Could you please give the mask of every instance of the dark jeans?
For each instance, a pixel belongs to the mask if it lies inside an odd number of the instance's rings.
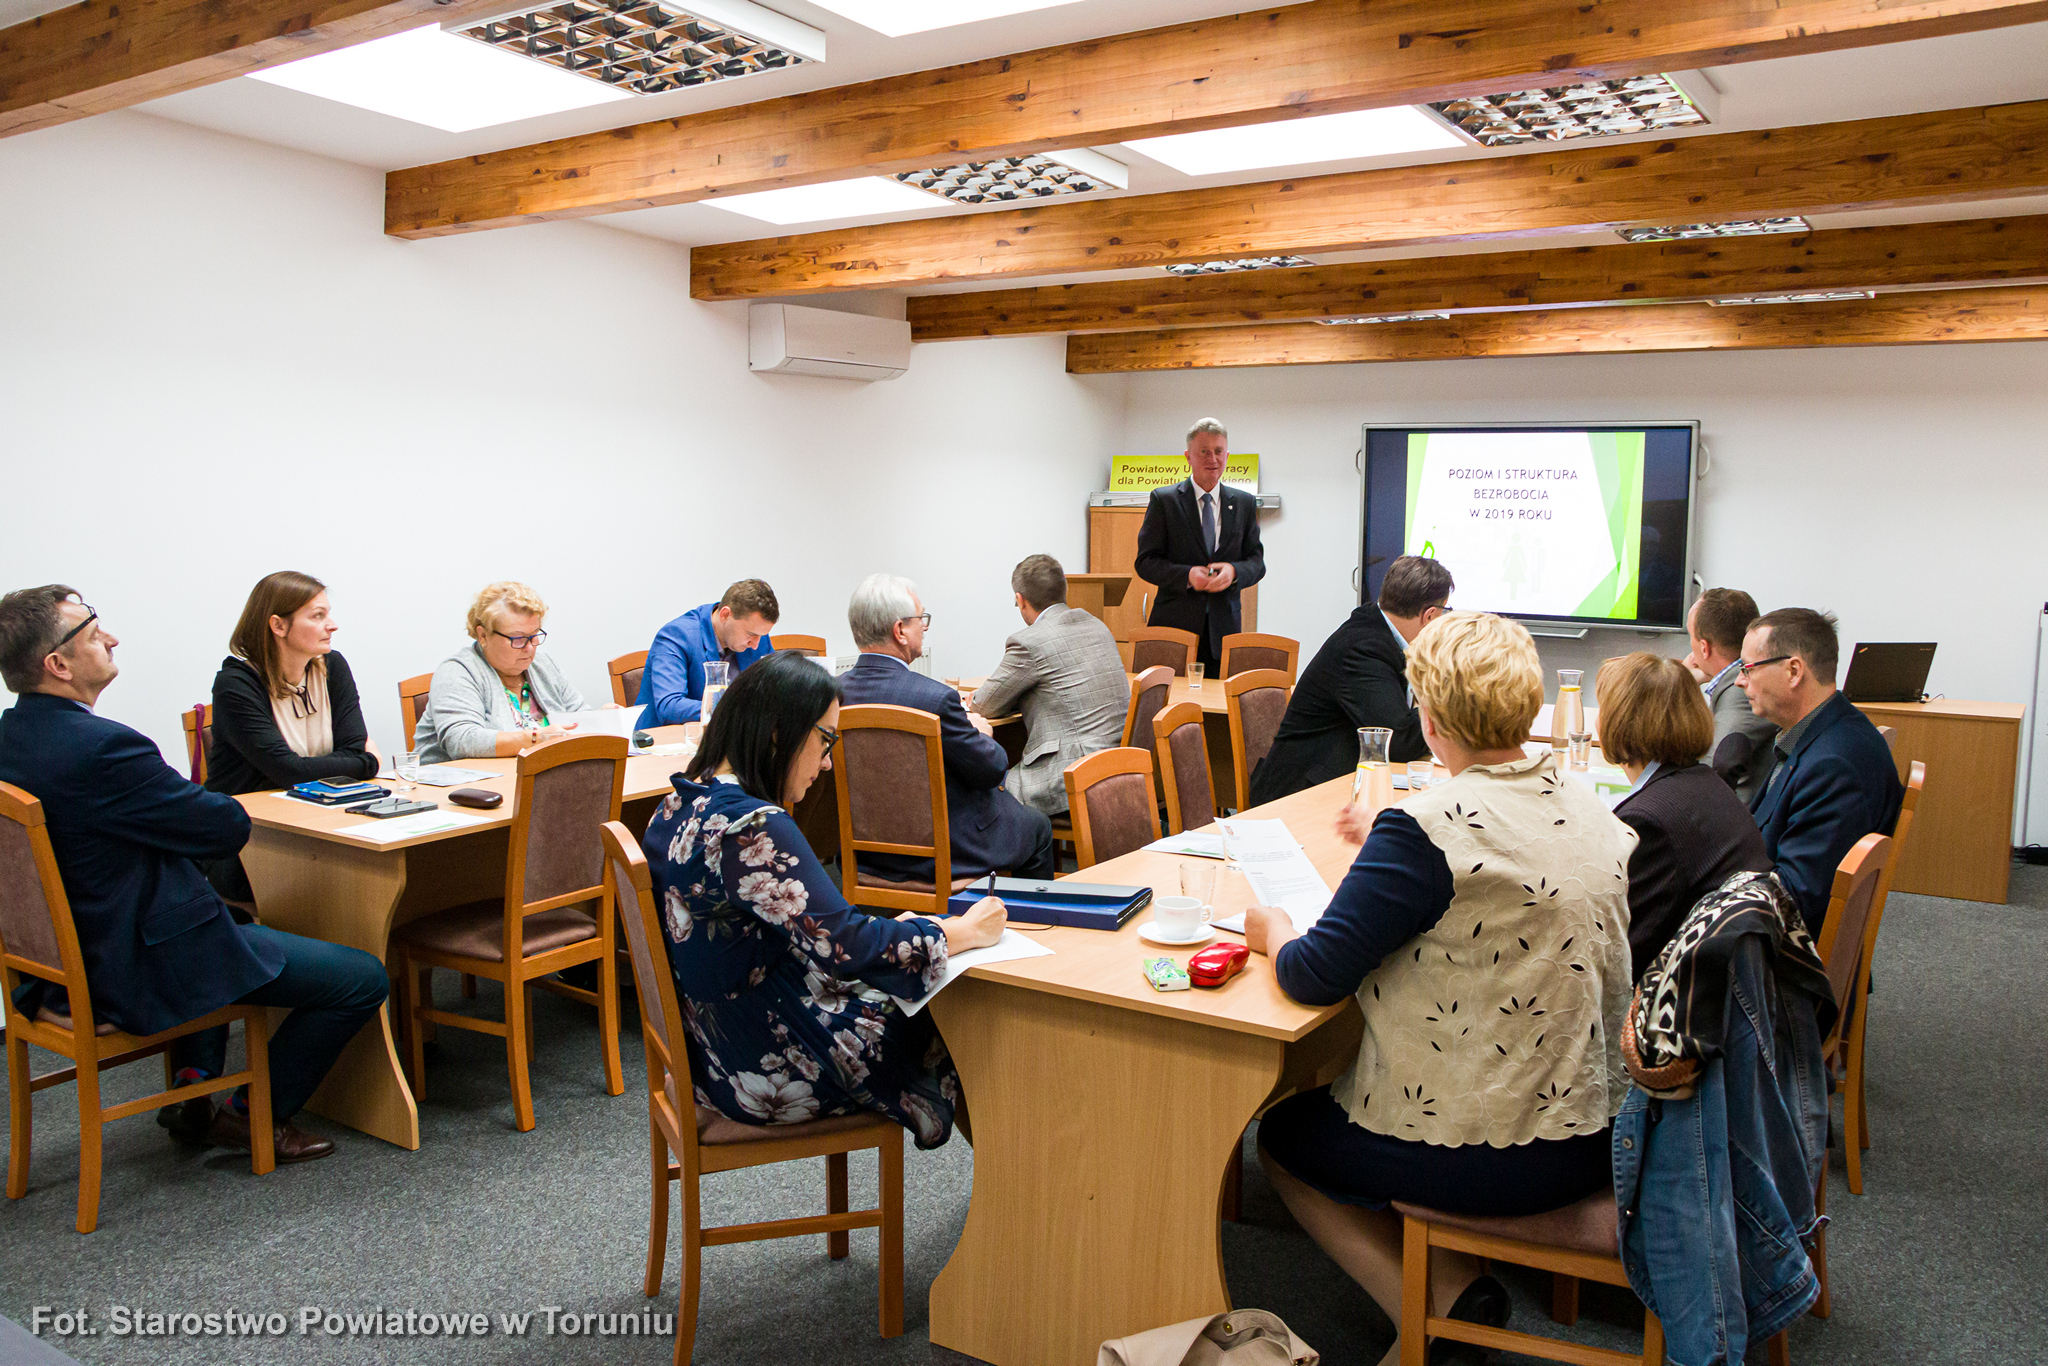
[[[238,1003],[289,1008],[291,1012],[268,1039],[268,1051],[273,1119],[280,1123],[296,1114],[326,1075],[341,1051],[386,999],[390,985],[383,964],[364,951],[254,925],[242,927],[243,935],[268,939],[285,953],[285,965],[276,978],[242,997]],[[225,1026],[181,1038],[170,1046],[170,1062],[177,1068],[194,1067],[216,1077],[224,1071],[228,1031]]]

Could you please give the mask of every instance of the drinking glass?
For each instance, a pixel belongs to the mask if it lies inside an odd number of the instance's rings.
[[[1206,666],[1201,661],[1190,661],[1187,666],[1188,685],[1190,690],[1200,690],[1202,685]]]
[[[1216,864],[1205,861],[1184,861],[1179,864],[1179,880],[1182,895],[1196,900],[1206,907],[1212,906],[1216,874]]]
[[[723,661],[711,661],[703,665],[704,687],[701,702],[701,720],[708,727],[717,704],[730,684],[732,675],[731,665]]]
[[[1553,722],[1550,740],[1552,750],[1566,750],[1571,734],[1586,731],[1582,685],[1583,670],[1559,669],[1558,674],[1558,693],[1553,709]]]
[[[1407,777],[1408,787],[1411,792],[1425,790],[1434,783],[1434,765],[1430,760],[1410,761],[1407,766]]]
[[[1568,750],[1570,767],[1575,770],[1589,770],[1590,764],[1591,734],[1584,731],[1577,731],[1568,736]]]
[[[420,754],[416,751],[406,751],[397,756],[396,771],[401,781],[400,786],[402,791],[409,793],[414,791],[420,768]]]
[[[1393,800],[1389,750],[1393,731],[1389,728],[1358,728],[1360,758],[1354,780],[1354,802],[1375,811],[1390,805]]]

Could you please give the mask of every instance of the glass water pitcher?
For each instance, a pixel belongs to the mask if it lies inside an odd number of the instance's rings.
[[[1388,728],[1358,728],[1360,756],[1355,776],[1353,800],[1372,812],[1392,804],[1393,796],[1389,749],[1393,732]]]
[[[1586,728],[1582,684],[1583,670],[1559,669],[1558,674],[1558,689],[1553,714],[1550,744],[1553,751],[1566,751],[1570,735],[1585,732]]]

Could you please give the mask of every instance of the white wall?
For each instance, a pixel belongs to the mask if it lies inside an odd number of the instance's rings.
[[[1193,417],[1212,412],[1230,426],[1233,449],[1262,454],[1262,490],[1281,494],[1285,507],[1262,524],[1270,573],[1260,593],[1260,628],[1300,638],[1311,652],[1357,603],[1350,578],[1359,556],[1360,479],[1353,464],[1363,422],[1700,419],[1712,460],[1697,510],[1698,571],[1707,583],[1746,587],[1764,609],[1801,604],[1838,611],[1845,647],[1855,640],[1938,640],[1929,691],[1960,698],[2023,702],[2030,696],[2036,620],[2048,583],[2048,342],[1707,354],[1665,354],[1224,370],[1131,378],[1123,438],[1130,450],[1169,450]],[[1568,648],[1544,642],[1549,664],[1570,668],[1660,641],[1614,631]],[[1660,647],[1682,654],[1685,646],[1672,636]]]
[[[1059,338],[920,348],[906,378],[872,385],[747,372],[744,306],[692,302],[683,249],[589,224],[558,224],[413,244],[381,235],[382,177],[377,172],[126,112],[0,141],[0,406],[7,490],[0,590],[59,580],[80,588],[123,642],[102,712],[141,729],[182,765],[178,712],[205,698],[247,590],[264,572],[297,567],[327,581],[375,739],[390,752],[399,737],[394,684],[457,648],[469,596],[493,578],[525,579],[551,602],[549,649],[594,702],[609,699],[604,660],[647,645],[659,623],[753,574],[777,587],[785,626],[851,650],[844,607],[853,584],[876,568],[906,573],[922,584],[939,671],[985,671],[1015,620],[1008,569],[1034,550],[1085,562],[1085,502],[1115,445],[1123,380],[1066,377]]]

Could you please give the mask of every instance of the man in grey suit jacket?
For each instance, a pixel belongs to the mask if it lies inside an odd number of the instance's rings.
[[[1712,587],[1701,594],[1688,613],[1688,635],[1693,649],[1686,662],[1700,678],[1714,717],[1714,741],[1706,760],[1746,804],[1762,790],[1774,764],[1778,727],[1754,713],[1746,690],[1736,685],[1743,639],[1747,628],[1759,616],[1753,597],[1742,590]]]
[[[1028,736],[1021,760],[1005,774],[1004,787],[1022,803],[1053,817],[1068,811],[1063,770],[1081,758],[1120,744],[1129,703],[1129,681],[1110,627],[1090,613],[1066,606],[1066,579],[1060,563],[1048,555],[1033,555],[1018,564],[1011,575],[1016,604],[1027,626],[1007,639],[1004,658],[974,694],[973,710],[984,716],[1001,716],[1022,707]]]

